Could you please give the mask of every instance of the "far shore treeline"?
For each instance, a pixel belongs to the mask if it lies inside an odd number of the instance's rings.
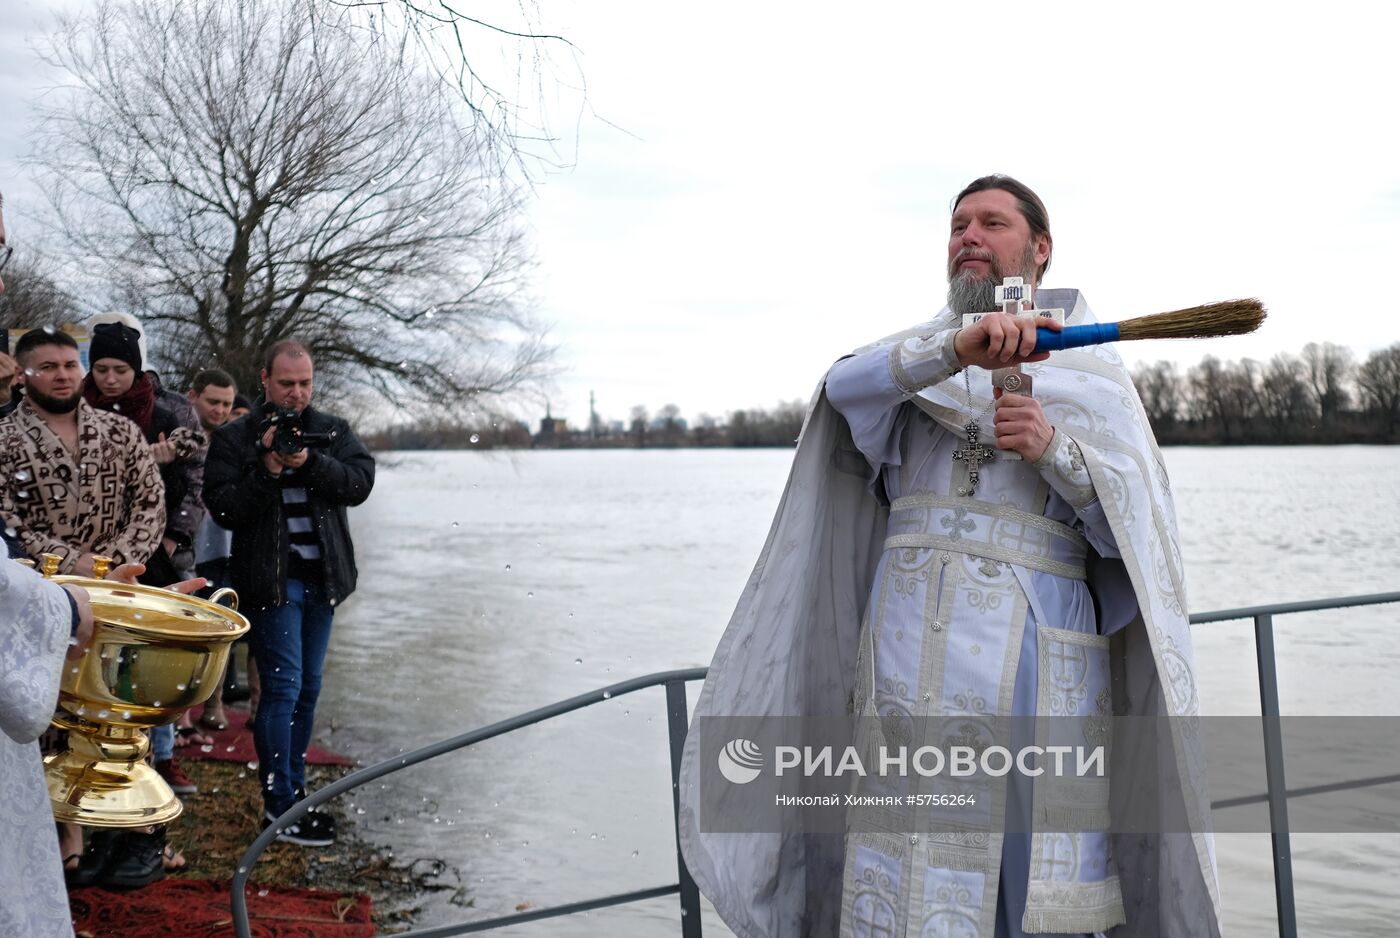
[[[1263,363],[1252,359],[1222,361],[1210,356],[1184,370],[1167,361],[1139,364],[1133,371],[1134,380],[1159,442],[1165,445],[1383,444],[1400,442],[1400,343],[1375,351],[1361,362],[1343,345],[1310,343],[1298,355],[1282,353]],[[633,407],[627,421],[592,419],[588,428],[571,428],[562,420],[547,416],[534,427],[519,419],[491,416],[466,424],[437,420],[392,427],[371,435],[367,441],[376,449],[402,449],[781,447],[794,445],[801,428],[807,402],[795,399],[770,409],[735,410],[721,419],[701,414],[692,427],[675,404],[666,404],[653,417],[644,406]]]

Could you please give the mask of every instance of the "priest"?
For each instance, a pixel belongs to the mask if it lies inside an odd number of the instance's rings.
[[[47,938],[73,935],[55,828],[37,739],[49,726],[57,701],[63,663],[84,654],[92,636],[93,620],[85,589],[74,586],[61,587],[13,561],[0,558],[0,687],[0,776],[8,818],[5,850],[0,851],[0,934]]]
[[[696,881],[738,936],[1007,937],[1035,934],[1197,938],[1220,935],[1218,888],[1202,765],[1192,721],[1199,712],[1173,503],[1165,468],[1132,382],[1112,348],[1036,353],[1036,329],[1093,321],[1078,290],[1038,290],[1054,249],[1047,212],[1038,195],[1012,178],[996,175],[975,180],[955,199],[948,248],[949,304],[931,321],[858,351],[834,364],[815,396],[771,534],[712,662],[692,727],[711,717],[779,718],[800,727],[847,715],[856,751],[939,743],[937,728],[952,717],[976,736],[1014,717],[1091,718],[1111,734],[1108,778],[1069,789],[1021,772],[988,786],[977,826],[938,825],[933,816],[851,807],[840,835],[789,829],[720,834],[706,819],[702,784],[715,784],[694,728],[687,741],[681,779],[681,847]],[[1162,732],[1130,735],[1116,731],[1128,716],[1156,718]]]

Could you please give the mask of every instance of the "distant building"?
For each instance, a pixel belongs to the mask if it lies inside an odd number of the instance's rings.
[[[540,427],[532,442],[537,446],[558,446],[568,434],[567,420],[563,418],[553,418],[547,402],[546,415],[540,420]]]

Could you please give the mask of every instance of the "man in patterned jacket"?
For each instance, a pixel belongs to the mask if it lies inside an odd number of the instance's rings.
[[[145,563],[159,545],[165,522],[164,489],[156,462],[135,423],[121,415],[98,411],[82,401],[82,368],[76,341],[59,330],[36,329],[24,334],[15,346],[15,356],[25,375],[26,395],[24,403],[0,422],[0,476],[8,483],[0,487],[0,517],[31,559],[48,552],[60,556],[60,573],[92,576],[94,555],[110,557],[117,563]]]

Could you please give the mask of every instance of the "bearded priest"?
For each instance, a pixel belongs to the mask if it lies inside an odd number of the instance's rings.
[[[815,936],[1009,938],[1032,934],[1134,938],[1209,938],[1220,935],[1219,890],[1196,720],[1199,709],[1174,508],[1165,466],[1131,380],[1112,346],[1037,353],[1036,330],[1094,321],[1078,290],[1039,289],[1054,249],[1047,210],[1035,192],[1009,176],[993,175],[974,180],[954,199],[948,247],[948,304],[933,320],[845,356],[828,371],[807,415],[790,478],[766,545],[712,661],[684,750],[679,838],[689,870],[727,925],[743,938]],[[982,779],[978,807],[928,795],[928,781],[905,781],[878,798],[842,800],[838,826],[725,827],[707,790],[736,791],[728,749],[716,765],[706,721],[740,716],[812,732],[820,721],[846,717],[852,753],[945,747],[949,725],[979,752],[1009,719],[1011,741],[1041,741],[1043,721],[1064,720],[1085,742],[1102,741],[1106,771],[1067,784],[1029,769]],[[1128,733],[1132,717],[1155,730]]]

